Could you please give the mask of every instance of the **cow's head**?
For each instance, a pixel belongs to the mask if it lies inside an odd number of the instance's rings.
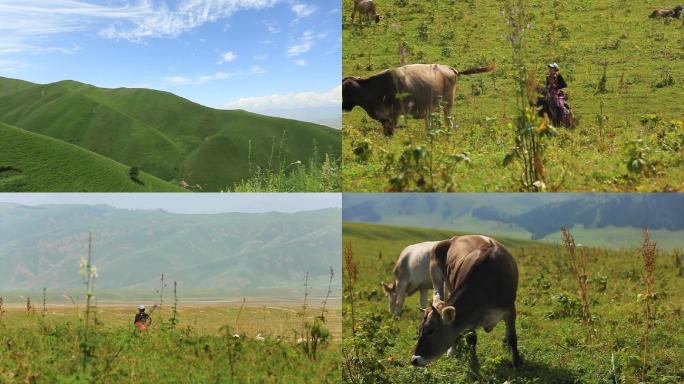
[[[347,77],[342,80],[342,109],[345,111],[351,111],[358,103],[359,98],[361,93],[361,86],[359,83],[360,78],[356,77]]]
[[[674,8],[675,17],[678,18],[681,16],[683,9],[681,5],[679,5]]]
[[[412,365],[422,367],[433,361],[443,354],[450,348],[461,332],[455,324],[456,316],[456,309],[448,304],[441,302],[428,308],[423,310],[423,318],[419,330],[419,338],[411,361]]]
[[[397,301],[397,296],[398,298],[396,285],[395,283],[389,284],[382,282],[381,284],[389,302],[389,308],[390,312],[397,316],[401,313],[401,308]]]

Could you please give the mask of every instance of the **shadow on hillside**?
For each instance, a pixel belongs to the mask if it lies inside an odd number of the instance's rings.
[[[524,360],[524,366],[518,369],[513,369],[509,361],[502,361],[494,368],[493,372],[486,374],[492,378],[497,378],[496,382],[503,382],[507,380],[511,380],[517,378],[536,379],[543,383],[554,384],[573,384],[577,381],[573,372],[565,368],[559,367],[552,367],[536,361]]]

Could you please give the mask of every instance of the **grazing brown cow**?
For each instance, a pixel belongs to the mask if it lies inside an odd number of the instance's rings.
[[[512,353],[513,364],[516,368],[522,364],[517,348],[517,339],[515,327],[516,313],[515,304],[518,281],[518,272],[516,262],[508,251],[497,241],[488,237],[476,235],[454,237],[436,244],[431,255],[430,272],[436,294],[431,307],[425,310],[419,333],[419,337],[411,363],[416,366],[424,366],[436,359],[452,347],[461,335],[468,331],[473,331],[465,337],[468,343],[474,372],[480,371],[476,353],[476,329],[481,327],[489,333],[501,319],[505,320],[507,341]],[[451,292],[445,302],[443,289],[445,281]]]
[[[650,16],[650,18],[664,18],[669,17],[678,18],[681,16],[683,8],[680,4],[673,9],[657,9],[652,12]]]
[[[389,69],[365,79],[357,77],[346,77],[342,81],[343,110],[350,111],[357,105],[364,109],[370,117],[382,123],[385,135],[392,135],[396,127],[398,117],[403,114],[410,114],[416,118],[427,118],[439,105],[439,98],[443,101],[445,123],[451,125],[451,112],[456,82],[460,75],[468,75],[491,71],[495,69],[495,64],[473,68],[463,71],[459,71],[450,66],[438,64],[412,64],[396,68]]]
[[[377,14],[375,2],[372,0],[355,0],[354,7],[351,18],[353,22],[356,13],[359,12],[361,19],[374,20],[377,24],[380,20],[380,16]]]

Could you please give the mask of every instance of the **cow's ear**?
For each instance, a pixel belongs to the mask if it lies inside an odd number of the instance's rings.
[[[383,289],[386,293],[390,293],[394,291],[394,287],[387,284],[383,282],[381,282]]]
[[[418,308],[420,312],[424,314],[426,310],[426,308],[422,308],[419,306]]]
[[[448,306],[444,307],[441,313],[442,320],[445,325],[449,325],[454,321],[455,317],[455,308],[452,306]]]

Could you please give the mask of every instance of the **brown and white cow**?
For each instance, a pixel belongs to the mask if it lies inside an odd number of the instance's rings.
[[[401,313],[405,297],[412,296],[416,291],[420,291],[420,308],[427,308],[427,294],[429,289],[432,289],[432,282],[429,271],[430,260],[433,247],[439,242],[435,241],[428,241],[407,246],[401,252],[394,269],[394,281],[389,284],[381,283],[389,302],[390,312],[397,316]]]
[[[439,100],[442,99],[445,123],[451,126],[451,113],[456,83],[459,76],[488,72],[496,69],[494,64],[473,68],[463,71],[459,71],[450,66],[438,64],[412,64],[389,69],[365,79],[357,77],[347,77],[342,80],[342,110],[351,111],[355,106],[359,106],[365,110],[370,117],[382,123],[385,135],[392,135],[396,127],[398,117],[403,114],[409,114],[416,118],[428,118],[433,111],[439,107]]]
[[[354,0],[354,7],[351,17],[352,21],[353,21],[356,13],[359,13],[361,19],[374,20],[377,24],[380,20],[380,16],[377,14],[376,7],[374,0]]]
[[[672,9],[657,9],[652,12],[650,16],[650,18],[664,18],[669,17],[678,18],[681,16],[682,12],[683,9],[681,5],[679,5]]]
[[[489,333],[501,319],[506,323],[506,338],[512,354],[513,365],[518,368],[522,363],[517,348],[517,337],[515,328],[516,314],[515,304],[518,281],[518,272],[516,262],[508,251],[497,241],[489,237],[477,235],[454,236],[436,244],[431,255],[430,272],[437,299],[430,308],[425,310],[419,332],[419,337],[411,363],[416,366],[424,366],[433,361],[450,349],[462,334],[471,331],[466,337],[470,350],[471,361],[475,372],[479,371],[476,353],[476,329],[481,327]],[[451,292],[445,300],[444,283],[450,288]]]

